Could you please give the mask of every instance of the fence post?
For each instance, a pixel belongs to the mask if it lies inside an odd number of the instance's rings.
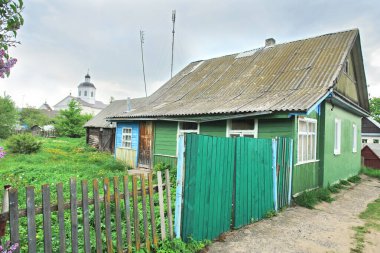
[[[293,163],[293,139],[290,139],[290,147],[289,155],[290,153],[289,163],[290,169],[289,174],[289,184],[288,201],[288,205],[292,204],[291,203],[292,183],[292,179]]]
[[[18,193],[17,189],[11,188],[9,191],[9,205],[10,225],[10,235],[11,243],[14,244],[18,243],[19,245],[19,227],[18,206]],[[18,253],[20,252],[20,247],[19,247],[13,252]]]
[[[274,208],[277,213],[278,209],[278,205],[277,190],[277,147],[278,139],[276,138],[274,139],[272,139],[272,160],[273,178],[273,190],[274,204]]]
[[[185,150],[184,139],[184,135],[179,135],[179,137],[177,143],[178,156],[177,161],[177,165],[176,186],[176,195],[175,210],[175,214],[174,231],[176,238],[180,238],[181,234],[181,221],[183,193],[184,168],[184,154]]]

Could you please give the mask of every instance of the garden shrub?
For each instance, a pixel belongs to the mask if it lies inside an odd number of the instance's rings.
[[[212,242],[207,240],[203,241],[196,241],[190,238],[188,243],[184,243],[181,239],[177,239],[170,240],[166,240],[160,243],[159,247],[156,252],[159,253],[194,253],[198,252],[203,249]]]
[[[11,153],[28,154],[34,153],[39,151],[42,145],[42,142],[40,141],[35,137],[31,134],[20,134],[18,135],[14,135],[8,138],[7,142],[6,143],[7,150]]]

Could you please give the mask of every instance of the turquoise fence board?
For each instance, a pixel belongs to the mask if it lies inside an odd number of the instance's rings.
[[[176,186],[176,192],[175,213],[175,217],[174,230],[176,238],[180,238],[181,220],[182,197],[183,181],[184,158],[184,136],[180,135],[178,139],[177,147],[178,153],[177,165]]]

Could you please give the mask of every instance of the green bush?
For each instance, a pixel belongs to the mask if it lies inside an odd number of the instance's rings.
[[[39,151],[42,145],[42,142],[37,139],[37,138],[30,134],[20,134],[18,135],[14,135],[9,138],[8,139],[6,143],[7,150],[11,153],[28,154],[34,153]]]
[[[160,243],[160,244],[156,252],[159,253],[194,253],[198,252],[204,248],[212,242],[206,240],[204,241],[196,241],[190,238],[189,242],[185,243],[180,239],[166,240]]]
[[[361,180],[360,176],[356,175],[354,176],[353,176],[347,179],[347,181],[351,182],[352,183],[359,183]]]
[[[315,205],[323,201],[331,203],[334,199],[330,196],[331,192],[331,190],[324,188],[320,188],[313,190],[304,192],[296,197],[295,201],[298,205],[311,209],[313,209]]]

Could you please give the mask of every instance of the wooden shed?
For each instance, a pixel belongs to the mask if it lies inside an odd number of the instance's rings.
[[[378,169],[380,169],[380,144],[367,144],[362,148],[361,153],[364,165],[367,167]]]

